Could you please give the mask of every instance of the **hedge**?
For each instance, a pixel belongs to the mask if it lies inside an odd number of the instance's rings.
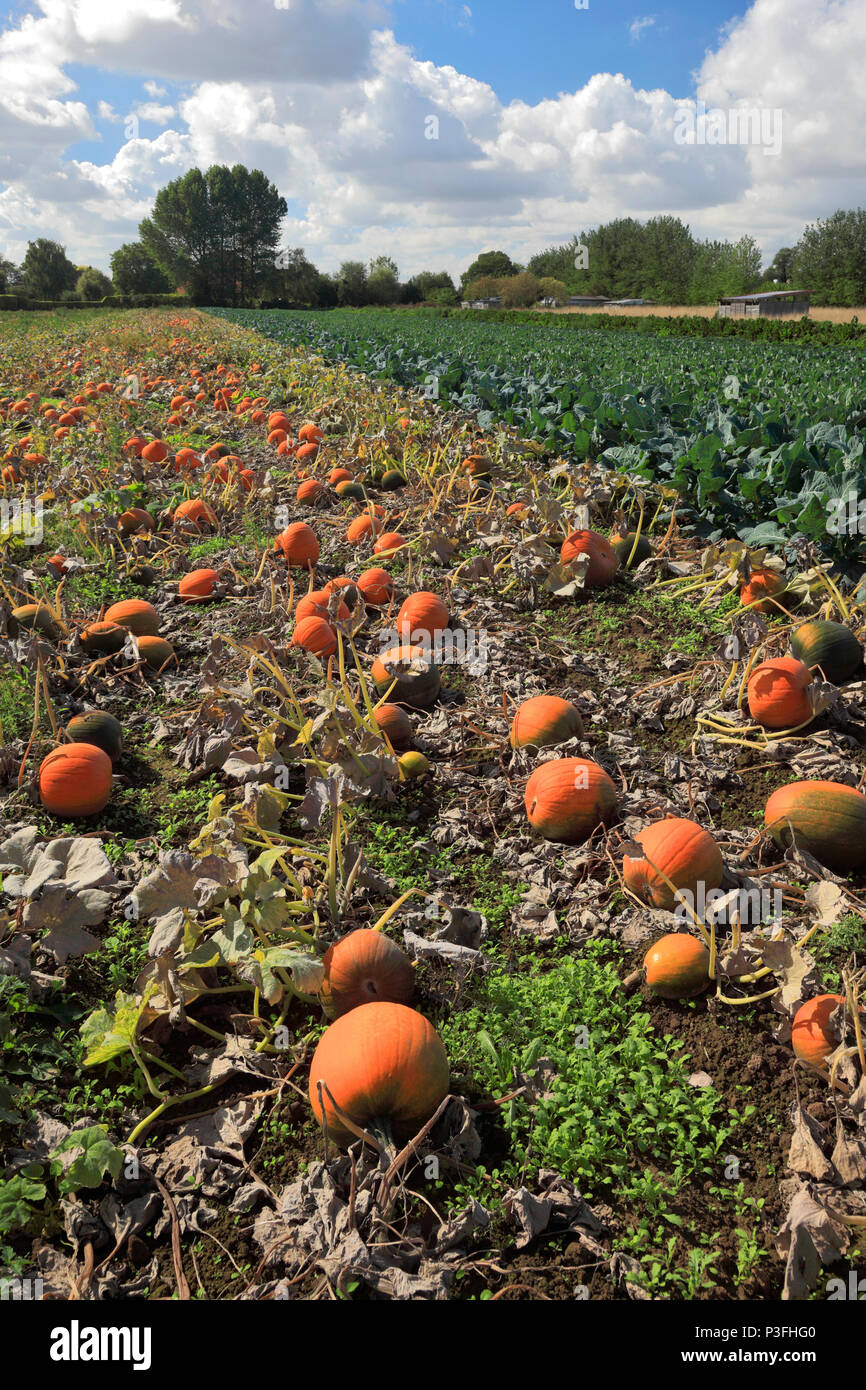
[[[68,310],[110,308],[179,307],[189,306],[190,301],[187,296],[172,294],[133,295],[129,296],[116,295],[108,296],[98,301],[40,300],[17,294],[0,294],[0,310],[45,311],[64,309]]]

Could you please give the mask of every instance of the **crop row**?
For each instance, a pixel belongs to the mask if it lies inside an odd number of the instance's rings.
[[[304,344],[329,359],[407,387],[422,387],[429,398],[476,413],[483,429],[503,420],[572,463],[595,457],[611,468],[671,486],[685,503],[679,515],[697,534],[713,540],[734,535],[750,544],[782,545],[801,537],[838,559],[853,561],[860,549],[859,527],[846,524],[863,492],[866,364],[856,349],[810,348],[714,340],[627,338],[588,331],[577,335],[553,321],[502,325],[379,313],[217,310],[213,312],[288,345]]]

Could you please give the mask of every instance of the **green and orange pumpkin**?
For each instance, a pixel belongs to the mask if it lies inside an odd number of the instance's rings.
[[[795,843],[829,869],[844,874],[860,869],[866,864],[866,797],[851,786],[831,781],[809,780],[795,782],[779,788],[768,799],[765,809],[765,826],[778,846],[784,849]]]

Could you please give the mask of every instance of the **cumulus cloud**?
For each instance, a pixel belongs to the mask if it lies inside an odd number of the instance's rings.
[[[434,64],[395,40],[383,0],[244,0],[38,0],[37,8],[0,33],[0,253],[22,255],[31,236],[56,234],[76,261],[107,265],[111,249],[132,238],[157,189],[192,166],[239,162],[265,171],[291,203],[284,237],[327,269],[344,259],[391,253],[405,275],[431,265],[458,271],[482,248],[497,245],[519,258],[612,216],[676,213],[701,236],[724,237],[754,231],[768,253],[796,238],[805,221],[862,200],[861,131],[866,105],[859,60],[866,44],[866,7],[858,0],[758,0],[723,32],[687,91],[642,90],[621,73],[598,72],[576,90],[535,102],[501,102],[492,86],[446,65]],[[99,138],[71,75],[76,64],[114,75],[135,73],[148,101],[129,106],[140,122],[163,127],[151,140],[104,100],[95,107],[100,122],[122,124],[123,142],[101,162],[74,157],[76,142]],[[781,113],[781,149],[770,158],[760,143],[678,141],[678,123],[701,112],[708,109]],[[636,17],[629,30],[638,40],[655,17]]]

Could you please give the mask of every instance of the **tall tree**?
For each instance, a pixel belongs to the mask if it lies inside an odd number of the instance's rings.
[[[794,259],[794,252],[792,247],[782,247],[775,255],[762,277],[763,281],[779,284],[786,284],[791,283]]]
[[[113,281],[118,292],[124,295],[169,293],[175,287],[140,241],[121,245],[112,255],[110,261]]]
[[[695,259],[695,244],[689,228],[674,216],[661,216],[649,220],[643,228],[641,255],[641,282],[636,294],[651,299],[659,303],[681,304],[686,302]],[[634,295],[635,291],[627,290],[626,295]]]
[[[801,287],[812,291],[816,304],[832,304],[852,307],[866,303],[866,210],[859,208],[855,210],[838,210],[829,217],[807,226],[794,250],[793,277]]]
[[[340,266],[336,276],[338,299],[339,304],[355,307],[363,306],[369,302],[368,280],[366,264],[359,261],[345,261]]]
[[[111,295],[113,291],[113,285],[109,277],[94,267],[89,266],[79,268],[79,273],[75,288],[77,294],[81,299],[89,301],[97,301]]]
[[[287,302],[290,307],[307,308],[318,305],[318,282],[320,278],[318,270],[308,259],[303,248],[297,247],[279,253],[277,260],[277,272],[276,279],[279,297]]]
[[[74,289],[78,275],[77,267],[67,258],[64,247],[58,243],[44,238],[29,243],[22,267],[24,283],[29,294],[36,299],[55,300],[65,293]]]
[[[540,282],[533,274],[525,271],[514,276],[505,278],[501,283],[500,292],[505,306],[511,308],[529,308],[539,299],[541,293]]]
[[[389,304],[396,303],[400,296],[399,272],[396,264],[392,258],[382,255],[370,262],[367,284],[369,301],[374,304]]]
[[[273,276],[280,224],[288,205],[261,171],[223,165],[210,167],[205,173],[195,168],[157,192],[151,218],[140,223],[139,234],[146,251],[176,285],[183,283],[193,298],[204,301],[239,303],[259,292]]]
[[[465,289],[473,281],[483,277],[501,278],[511,276],[516,273],[516,267],[507,254],[502,251],[495,250],[485,252],[480,255],[476,259],[461,276],[461,288]]]

